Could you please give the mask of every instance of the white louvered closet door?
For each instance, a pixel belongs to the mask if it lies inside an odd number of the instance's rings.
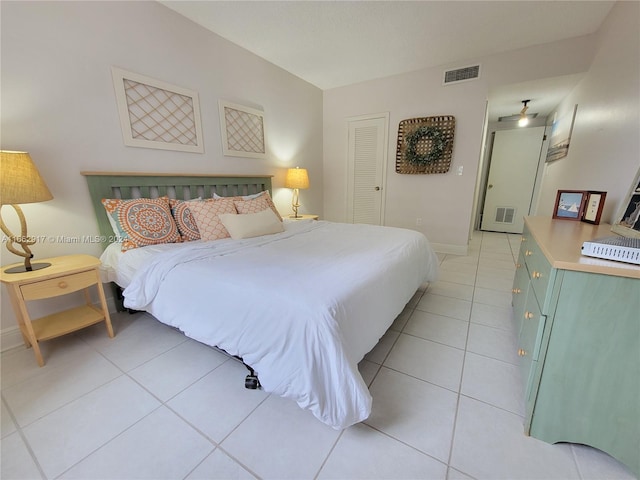
[[[383,224],[385,194],[384,189],[387,156],[388,136],[388,114],[380,114],[370,116],[353,118],[348,120],[348,162],[349,166],[348,185],[348,221],[352,223],[362,223],[379,225]]]

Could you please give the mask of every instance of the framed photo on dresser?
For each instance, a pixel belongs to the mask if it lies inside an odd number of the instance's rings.
[[[582,220],[584,222],[599,225],[606,197],[606,192],[594,191],[588,191],[586,197],[584,213]]]
[[[575,220],[579,221],[583,219],[585,205],[588,192],[586,191],[570,190],[558,190],[553,214],[553,218],[556,219]]]

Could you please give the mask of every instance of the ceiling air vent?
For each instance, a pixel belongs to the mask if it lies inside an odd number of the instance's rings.
[[[443,84],[446,85],[466,81],[473,80],[478,78],[480,73],[480,65],[474,65],[453,70],[445,71]]]

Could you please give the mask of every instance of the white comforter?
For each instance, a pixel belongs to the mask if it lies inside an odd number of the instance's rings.
[[[301,408],[308,409],[321,421],[339,430],[366,419],[370,415],[372,399],[356,365],[378,341],[421,284],[434,279],[437,271],[437,259],[424,235],[415,231],[396,228],[314,221],[289,223],[285,232],[246,240],[185,243],[178,249],[157,254],[137,271],[124,293],[126,307],[149,312],[162,322],[182,330],[187,336],[240,357],[255,369],[264,390],[295,400]]]

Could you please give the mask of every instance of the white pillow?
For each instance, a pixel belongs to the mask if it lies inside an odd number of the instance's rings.
[[[282,223],[271,209],[267,209],[256,213],[246,214],[219,214],[219,218],[233,239],[242,239],[283,232],[284,228]]]

